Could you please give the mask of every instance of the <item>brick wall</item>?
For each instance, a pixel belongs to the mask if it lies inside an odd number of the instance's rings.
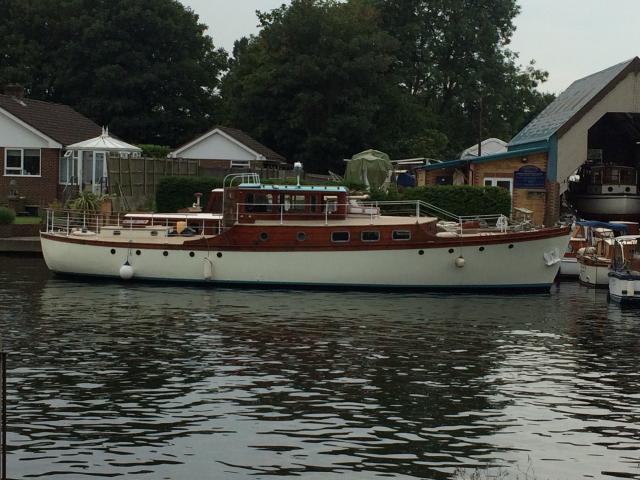
[[[532,165],[537,167],[546,172],[547,168],[547,154],[545,153],[515,157],[483,163],[477,163],[472,165],[473,173],[473,184],[479,186],[484,186],[484,178],[509,178],[513,181],[514,177],[514,173],[524,165]],[[546,190],[531,190],[527,189],[513,188],[512,197],[512,208],[525,208],[533,211],[533,222],[538,225],[544,224],[550,225],[556,222],[548,223],[551,218],[548,214],[549,208],[548,202],[549,192],[548,188],[549,184],[548,181]]]
[[[57,193],[58,182],[60,149],[41,149],[41,172],[40,176],[5,176],[5,153],[4,148],[0,147],[0,162],[1,166],[0,175],[0,204],[6,204],[9,193],[11,179],[15,179],[16,183],[16,188],[20,197],[24,197],[24,204],[46,206],[57,198]]]

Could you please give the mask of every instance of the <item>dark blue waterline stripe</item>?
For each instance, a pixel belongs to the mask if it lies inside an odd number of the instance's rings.
[[[397,291],[401,290],[412,291],[445,291],[468,292],[488,291],[510,293],[516,293],[525,291],[534,292],[549,293],[552,283],[536,284],[500,285],[417,285],[357,284],[315,283],[281,282],[237,281],[199,280],[141,277],[135,277],[131,280],[125,281],[114,275],[80,274],[54,271],[57,275],[73,277],[90,277],[96,279],[106,279],[119,281],[123,283],[148,282],[158,282],[178,284],[189,284],[255,288],[312,289],[347,290],[392,290]]]

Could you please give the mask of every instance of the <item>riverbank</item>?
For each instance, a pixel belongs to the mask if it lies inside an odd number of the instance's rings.
[[[25,254],[42,255],[40,240],[39,236],[26,236],[24,237],[14,237],[0,238],[0,254]]]

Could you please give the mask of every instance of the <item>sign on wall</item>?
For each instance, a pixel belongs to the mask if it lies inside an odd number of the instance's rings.
[[[525,165],[514,173],[514,188],[529,189],[545,189],[546,172],[535,166],[531,165]]]

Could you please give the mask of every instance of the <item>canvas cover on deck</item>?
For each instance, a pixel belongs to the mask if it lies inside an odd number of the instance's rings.
[[[379,188],[384,184],[393,168],[392,164],[388,155],[380,151],[371,149],[353,155],[347,166],[344,178],[346,182],[361,183],[373,188]]]

